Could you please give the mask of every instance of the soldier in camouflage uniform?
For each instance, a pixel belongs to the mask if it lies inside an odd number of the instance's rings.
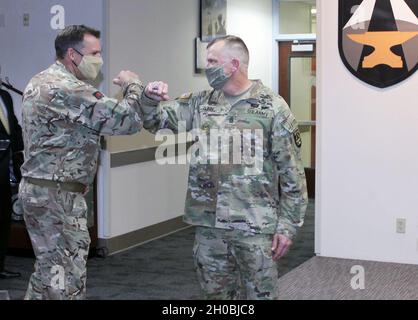
[[[84,299],[86,295],[86,263],[89,249],[90,239],[87,227],[87,207],[84,196],[96,173],[101,135],[120,135],[137,133],[142,127],[142,120],[140,114],[140,99],[144,88],[139,80],[137,75],[129,71],[122,71],[113,82],[123,88],[124,98],[120,103],[105,96],[91,85],[87,84],[84,80],[95,80],[103,63],[101,56],[100,32],[84,26],[69,26],[58,35],[55,42],[57,61],[46,70],[35,76],[30,82],[25,90],[23,102],[23,127],[25,147],[25,162],[22,167],[23,178],[19,192],[23,204],[25,221],[36,257],[35,270],[31,277],[25,299]]]
[[[249,81],[248,76],[249,53],[245,44],[239,37],[227,36],[209,43],[206,76],[214,90],[186,94],[174,101],[165,101],[167,96],[167,85],[160,82],[150,83],[145,90],[142,108],[144,115],[144,128],[154,132],[164,127],[176,131],[188,131],[201,130],[196,141],[204,140],[202,134],[217,130],[223,136],[234,130],[239,130],[244,141],[249,130],[261,130],[262,163],[259,172],[254,171],[254,165],[227,163],[202,163],[192,158],[190,169],[184,221],[197,227],[194,254],[199,281],[207,299],[278,299],[278,274],[276,261],[286,254],[298,229],[303,224],[307,201],[306,181],[301,158],[301,140],[297,122],[285,101],[258,81]],[[230,162],[234,155],[234,146],[229,144]],[[243,149],[256,147],[243,144]],[[202,157],[200,152],[198,156],[193,153],[192,157]],[[281,192],[279,201],[279,185]]]

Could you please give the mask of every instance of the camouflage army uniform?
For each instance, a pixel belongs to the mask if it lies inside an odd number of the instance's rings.
[[[64,184],[70,182],[87,186],[92,183],[96,173],[100,142],[100,135],[116,135],[137,133],[143,126],[140,112],[140,100],[143,90],[142,84],[136,80],[124,86],[124,100],[120,103],[103,95],[93,87],[79,80],[58,61],[50,67],[33,78],[25,90],[23,102],[23,128],[25,147],[25,162],[22,167],[23,178],[19,192],[23,204],[26,224],[36,257],[35,270],[31,277],[25,299],[84,299],[86,292],[86,263],[89,249],[90,239],[87,227],[87,205],[82,193],[65,191]],[[29,182],[32,178],[64,183],[54,188],[37,185]]]
[[[153,132],[164,127],[175,131],[200,129],[202,131],[236,129],[243,133],[246,129],[263,129],[263,155],[262,172],[254,174],[246,164],[193,164],[193,159],[190,169],[184,221],[197,227],[194,255],[201,284],[208,298],[236,298],[236,292],[225,293],[226,283],[235,283],[234,276],[226,270],[247,269],[246,275],[241,272],[242,282],[246,284],[247,297],[262,299],[273,299],[277,297],[277,269],[271,258],[271,249],[273,234],[280,233],[293,240],[298,228],[302,226],[307,203],[306,181],[301,158],[301,140],[297,122],[284,100],[262,84],[257,80],[247,95],[231,106],[221,91],[205,91],[193,94],[186,94],[174,101],[160,103],[157,108],[155,102],[145,97],[142,107],[144,115],[144,127]],[[231,265],[230,261],[233,255],[237,265]],[[281,191],[281,198],[279,199],[279,184]],[[248,268],[254,270],[251,275]]]

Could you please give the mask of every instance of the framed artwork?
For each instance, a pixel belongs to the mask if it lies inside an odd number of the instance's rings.
[[[224,36],[228,33],[226,32],[227,12],[227,0],[201,0],[201,38],[202,42],[209,42],[218,37]]]
[[[195,41],[195,73],[198,73],[203,74],[206,67],[206,66],[207,44],[208,46],[209,42],[202,42],[200,38],[196,38]]]

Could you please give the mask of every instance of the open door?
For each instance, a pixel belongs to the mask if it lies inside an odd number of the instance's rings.
[[[287,41],[285,42],[279,42],[279,93],[289,105],[299,124],[303,144],[302,149],[303,161],[307,178],[308,192],[309,198],[315,198],[315,170],[316,148],[316,45],[315,41],[305,41],[301,42],[293,41]]]

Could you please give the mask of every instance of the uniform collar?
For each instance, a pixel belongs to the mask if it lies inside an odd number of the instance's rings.
[[[77,81],[81,81],[72,73],[66,68],[64,64],[57,60],[53,66],[57,69],[64,73],[66,76],[70,77],[74,80]]]
[[[250,91],[250,95],[249,98],[244,99],[241,101],[246,101],[249,103],[255,103],[260,100],[261,96],[264,92],[264,86],[261,80],[250,80],[255,84]],[[209,102],[210,105],[226,104],[228,102],[227,101],[224,94],[221,90],[213,90],[210,97]]]
[[[262,82],[261,80],[254,80],[255,85],[253,87],[250,92],[250,96],[245,100],[249,103],[254,103],[258,102],[261,98],[261,95],[265,94],[265,87]]]

